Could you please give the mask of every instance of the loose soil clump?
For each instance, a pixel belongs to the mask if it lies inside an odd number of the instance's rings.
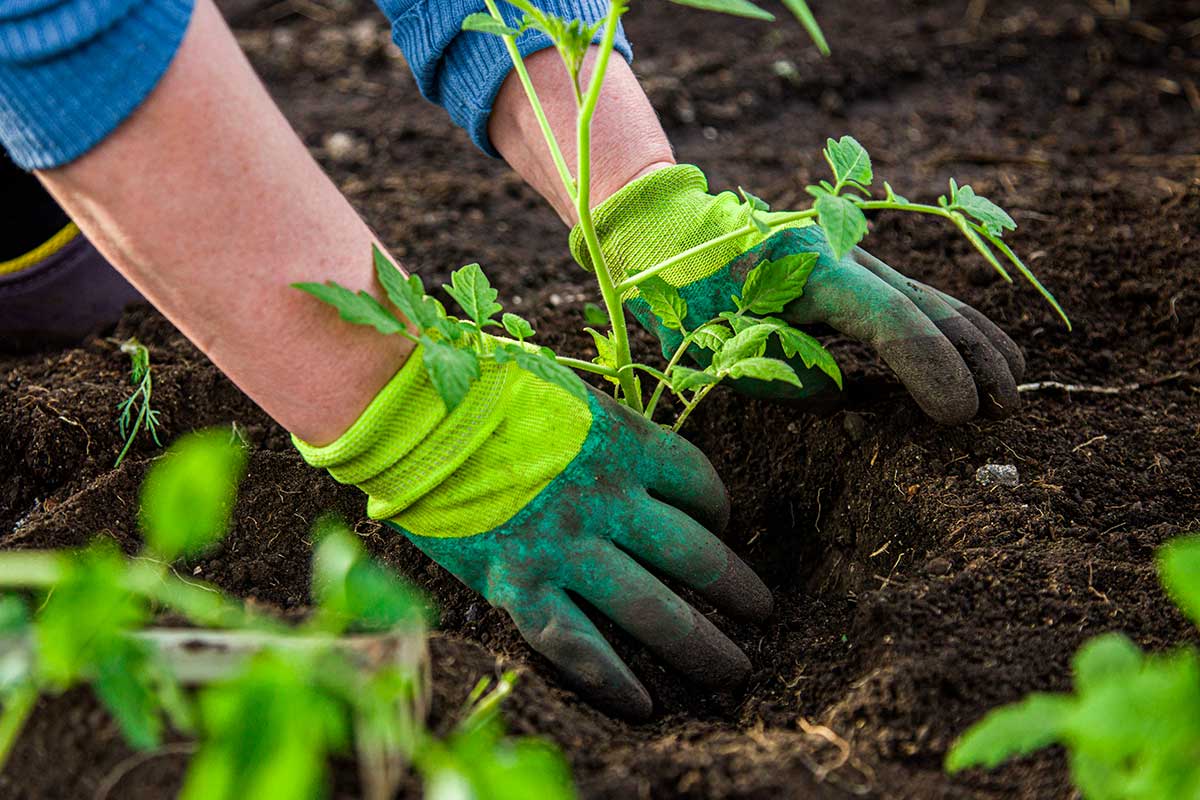
[[[126,392],[126,360],[109,340],[135,335],[150,348],[165,435],[217,424],[250,441],[253,451],[228,540],[185,570],[255,602],[294,611],[307,605],[311,522],[326,510],[344,514],[378,557],[424,587],[440,608],[440,632],[434,640],[434,726],[445,729],[477,677],[520,665],[524,673],[505,713],[511,731],[547,735],[565,749],[583,797],[724,798],[848,797],[1045,798],[1071,795],[1064,758],[1050,750],[992,772],[945,777],[940,763],[953,738],[988,709],[1035,691],[1067,688],[1071,654],[1090,635],[1121,629],[1147,648],[1162,649],[1197,636],[1157,587],[1154,548],[1200,527],[1200,165],[1197,154],[1200,1],[1134,2],[1135,20],[1102,18],[1088,2],[858,0],[817,7],[835,54],[821,61],[796,25],[742,22],[661,4],[638,5],[627,21],[641,76],[683,160],[703,165],[718,189],[741,185],[785,209],[825,168],[819,153],[824,137],[852,133],[874,154],[878,173],[915,199],[936,197],[952,174],[1007,207],[1020,225],[1012,243],[1061,299],[1077,326],[1069,335],[1030,288],[1000,283],[955,231],[926,220],[878,216],[866,246],[900,270],[961,297],[998,322],[1026,349],[1029,380],[1109,387],[1112,393],[1030,391],[1016,417],[947,429],[927,421],[869,349],[833,336],[831,345],[849,378],[842,408],[816,416],[718,391],[685,432],[712,459],[734,499],[727,539],[776,593],[776,613],[757,627],[715,619],[750,655],[755,673],[744,696],[708,696],[694,690],[609,626],[605,628],[656,699],[657,716],[641,726],[608,718],[560,686],[552,669],[524,645],[510,622],[405,542],[365,519],[362,496],[304,465],[285,436],[155,311],[134,307],[116,326],[72,349],[0,358],[0,546],[15,548],[78,546],[98,534],[135,547],[137,488],[156,449],[143,438],[118,470],[115,408]],[[502,163],[489,161],[420,97],[372,4],[327,3],[329,19],[278,18],[278,3],[228,2],[241,42],[293,123],[342,189],[406,266],[437,282],[462,263],[482,261],[507,302],[561,352],[590,353],[581,325],[583,303],[597,300],[589,278],[570,263],[560,222]],[[183,774],[184,754],[132,758],[111,721],[85,691],[43,701],[0,780],[7,798],[90,797],[114,770],[123,771],[119,797],[170,797]],[[1016,466],[1019,486],[980,485],[975,471],[990,463]],[[356,796],[354,770],[338,768],[335,796]],[[634,345],[649,354],[655,344],[641,333]]]

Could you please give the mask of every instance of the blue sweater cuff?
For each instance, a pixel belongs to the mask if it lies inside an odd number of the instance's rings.
[[[28,170],[60,167],[84,154],[114,131],[148,96],[167,69],[186,32],[194,0],[68,0],[59,3],[42,0],[13,0],[0,4],[0,141],[18,165]]]
[[[512,65],[503,41],[498,36],[461,30],[461,23],[469,14],[487,11],[483,0],[375,0],[391,21],[394,40],[404,53],[421,92],[429,100],[445,108],[455,123],[467,131],[476,145],[491,156],[498,156],[488,137],[487,126],[495,98]],[[589,24],[605,18],[609,0],[532,0],[538,8],[565,19],[580,19]],[[522,56],[553,46],[549,37],[538,31],[528,31],[516,40]],[[521,12],[502,0],[498,4],[502,15],[510,25],[517,27]],[[632,59],[631,48],[623,30],[618,30],[614,47],[627,61]]]

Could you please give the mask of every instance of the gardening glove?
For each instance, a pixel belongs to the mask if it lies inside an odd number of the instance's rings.
[[[705,686],[727,688],[743,683],[751,669],[748,659],[733,642],[648,570],[670,576],[733,616],[756,621],[770,615],[771,594],[754,573],[714,535],[727,524],[728,503],[723,484],[703,454],[690,444],[592,390],[583,399],[510,363],[481,362],[481,374],[459,405],[449,412],[431,385],[420,346],[347,432],[332,444],[316,448],[296,439],[296,445],[311,466],[325,467],[340,482],[356,485],[368,494],[368,514],[403,535],[492,604],[507,610],[526,641],[563,671],[574,685],[613,711],[640,718],[651,712],[651,697],[575,601],[579,597],[649,647],[664,661]]]
[[[690,330],[726,311],[737,311],[731,296],[739,295],[747,273],[762,260],[815,251],[819,257],[802,294],[777,315],[794,326],[823,323],[872,346],[897,375],[925,413],[941,423],[960,424],[980,413],[996,417],[1010,414],[1019,404],[1017,385],[1024,373],[1024,358],[1019,348],[1000,328],[975,309],[938,290],[908,278],[860,248],[837,260],[820,227],[806,220],[763,234],[757,232],[733,239],[662,271],[658,275],[677,289],[689,306],[687,326]],[[653,172],[622,188],[594,210],[593,219],[600,243],[615,283],[710,240],[748,226],[751,211],[734,193],[708,194],[705,174],[692,165],[678,165]],[[738,387],[754,394],[813,401],[834,389],[834,383],[818,369],[792,363],[804,386],[799,391],[785,384],[742,380]],[[622,297],[632,314],[661,340],[668,355],[678,347],[682,335],[664,326],[633,287]],[[584,268],[592,268],[582,232],[578,226],[571,234],[571,252]],[[763,213],[758,216],[768,223],[775,214]]]

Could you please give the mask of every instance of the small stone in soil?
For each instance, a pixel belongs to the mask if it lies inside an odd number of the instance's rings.
[[[1002,464],[987,464],[977,470],[975,476],[977,482],[981,485],[986,486],[997,485],[1012,488],[1018,486],[1020,482],[1018,471],[1016,465]]]

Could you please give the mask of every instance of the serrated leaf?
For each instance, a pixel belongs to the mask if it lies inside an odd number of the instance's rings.
[[[461,349],[447,343],[434,340],[428,336],[423,336],[419,339],[423,347],[422,355],[423,364],[429,373],[434,388],[449,412],[457,407],[466,396],[473,382],[479,378],[481,373],[477,354],[471,350]]]
[[[851,181],[867,187],[873,182],[873,170],[868,152],[857,140],[847,135],[836,141],[831,138],[827,140],[827,145],[824,152],[838,183]]]
[[[1059,739],[1075,705],[1075,701],[1068,696],[1048,694],[1033,694],[1020,702],[992,711],[968,730],[951,749],[946,758],[945,764],[947,771],[953,773],[972,766],[994,767],[1011,757],[1030,753],[1055,742]]]
[[[1172,599],[1196,625],[1200,625],[1200,535],[1174,540],[1160,550],[1158,556],[1158,568],[1161,581]]]
[[[779,339],[785,355],[790,358],[800,357],[806,368],[818,368],[833,380],[839,389],[843,389],[843,378],[836,361],[826,348],[815,338],[804,332],[783,324],[775,332]]]
[[[742,288],[739,308],[757,314],[767,314],[779,312],[788,304],[800,296],[812,271],[818,263],[818,253],[796,253],[774,260],[763,260],[748,273]]]
[[[1086,694],[1097,689],[1110,682],[1127,682],[1140,670],[1143,660],[1143,654],[1136,644],[1122,634],[1113,633],[1095,637],[1084,644],[1076,653],[1072,661],[1076,692]]]
[[[291,283],[292,287],[305,292],[337,309],[341,318],[354,324],[371,326],[383,334],[396,334],[405,331],[403,323],[366,291],[354,292],[334,282],[322,283]]]
[[[742,17],[767,21],[771,21],[775,19],[774,15],[756,5],[748,0],[671,0],[680,5]]]
[[[518,315],[510,312],[505,312],[502,317],[502,324],[505,329],[510,335],[519,340],[523,340],[534,335],[535,331],[531,324],[526,320]]]
[[[463,21],[461,28],[465,31],[472,31],[496,35],[504,35],[513,36],[517,35],[518,31],[497,20],[488,13],[479,12],[468,15]]]
[[[826,195],[816,199],[815,206],[818,213],[818,220],[835,255],[839,259],[845,257],[867,234],[867,220],[861,209],[854,203],[846,198],[830,195]]]
[[[695,369],[681,365],[676,365],[672,370],[670,376],[672,390],[677,393],[688,391],[719,382],[720,378],[706,371]]]
[[[727,372],[734,364],[745,359],[761,357],[765,350],[766,340],[777,326],[766,324],[753,324],[726,341],[713,357],[712,366],[717,373]]]
[[[703,326],[693,333],[692,343],[702,348],[713,351],[717,350],[734,334],[731,330],[719,324],[710,323]]]
[[[492,286],[478,263],[471,263],[451,273],[451,284],[443,288],[459,305],[467,315],[472,320],[481,328],[489,324],[498,324],[492,318],[502,311],[502,306],[496,302],[499,293]]]
[[[674,330],[683,330],[688,311],[688,305],[676,289],[657,276],[653,276],[645,280],[638,285],[640,295],[648,304],[652,313],[668,328]]]
[[[400,311],[403,315],[421,330],[437,329],[440,321],[444,319],[445,313],[440,303],[427,295],[421,280],[417,275],[405,276],[379,249],[373,247],[373,255],[376,274],[389,299]]]
[[[532,373],[537,377],[562,389],[581,400],[587,400],[587,391],[586,386],[576,373],[569,368],[558,363],[552,355],[548,356],[543,351],[531,352],[518,345],[511,344],[503,346],[494,353],[498,363],[514,361],[518,367]]]
[[[783,0],[784,4],[792,13],[807,31],[822,54],[828,56],[831,51],[824,35],[816,19],[805,0]]]
[[[728,373],[731,378],[751,378],[766,381],[778,381],[788,383],[802,389],[802,383],[791,366],[781,360],[762,357],[744,359],[733,364],[729,369]]]
[[[229,442],[229,433],[224,430],[209,430],[184,436],[170,446],[165,456],[154,464],[141,487],[139,525],[148,546],[158,556],[169,563],[182,556],[194,555],[224,536],[228,527],[246,460],[245,449]]]
[[[1015,230],[1017,226],[1011,216],[1000,207],[986,198],[976,194],[970,185],[965,185],[958,189],[954,196],[954,206],[977,220],[993,236],[999,237],[1007,230]]]
[[[602,327],[610,325],[610,320],[606,311],[595,303],[587,302],[584,306],[583,312],[585,321],[590,325]]]
[[[597,350],[597,357],[591,361],[602,366],[616,368],[616,350],[610,334],[606,335],[601,333],[593,328],[588,327],[584,330],[591,335]],[[619,380],[606,375],[604,379],[615,385],[619,385]]]

